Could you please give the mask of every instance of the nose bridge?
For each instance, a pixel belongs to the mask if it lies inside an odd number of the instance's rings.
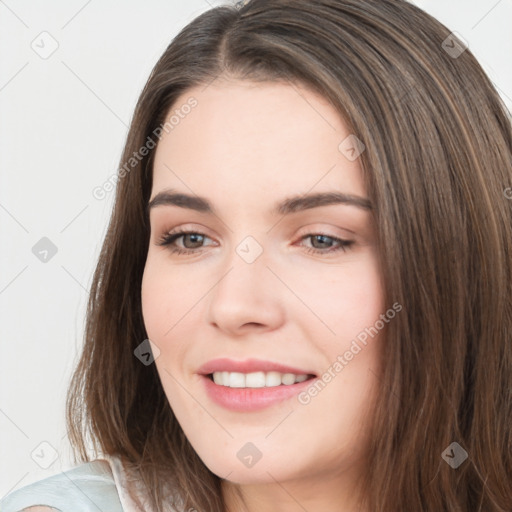
[[[256,261],[263,255],[264,251],[263,244],[262,246],[263,240],[261,243],[252,235],[246,235],[242,240],[235,248],[235,252],[236,252],[240,259],[248,265],[252,265]],[[266,260],[266,257],[262,259]]]
[[[226,265],[227,271],[219,282],[216,288],[224,295],[229,295],[238,300],[250,302],[259,300],[259,297],[265,297],[270,290],[268,279],[273,275],[267,267],[269,253],[257,239],[252,235],[246,235],[239,243],[234,246],[231,254],[227,256]]]
[[[264,249],[263,245],[253,235],[247,235],[235,246],[233,251],[226,260],[226,270],[213,289],[210,299],[210,321],[222,328],[235,330],[247,323],[255,323],[275,327],[279,322],[283,315],[282,305],[278,299],[279,295],[276,291],[277,283],[273,283],[276,279],[272,272],[267,268],[269,251]]]

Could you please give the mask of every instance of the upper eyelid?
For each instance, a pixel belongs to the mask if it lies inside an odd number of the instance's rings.
[[[358,234],[350,229],[331,226],[330,228],[320,227],[306,227],[304,233],[305,235],[310,234],[322,234],[337,238],[343,238],[347,236],[358,237]],[[191,233],[195,233],[207,236],[210,238],[215,238],[207,234],[208,228],[202,227],[197,228],[192,224],[184,224],[167,230],[160,230],[155,228],[154,231],[156,235],[175,234],[183,232]],[[350,233],[350,235],[338,234],[329,234],[328,231],[335,229]],[[315,222],[312,226],[330,224],[328,223]]]
[[[317,229],[319,230],[311,229],[299,235],[298,236],[298,241],[316,236],[326,236],[326,237],[345,242],[355,242],[354,237],[347,238],[343,235],[337,235],[327,232],[327,230]],[[178,228],[176,231],[172,230],[163,233],[160,238],[166,237],[167,236],[172,237],[176,240],[189,234],[197,234],[204,237],[209,239],[215,242],[214,238],[205,233],[198,229]]]

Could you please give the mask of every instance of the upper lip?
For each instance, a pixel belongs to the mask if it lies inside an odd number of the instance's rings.
[[[267,360],[249,359],[239,361],[227,358],[219,358],[208,361],[198,369],[198,373],[204,375],[208,375],[213,373],[222,371],[246,373],[251,373],[260,371],[265,372],[275,371],[282,373],[289,373],[297,375],[314,375],[314,372],[307,370],[296,368]]]

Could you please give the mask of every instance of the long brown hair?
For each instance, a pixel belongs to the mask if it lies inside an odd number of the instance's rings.
[[[512,141],[512,128],[505,105],[469,49],[464,49],[446,27],[418,8],[402,0],[252,0],[245,5],[216,7],[200,15],[178,34],[155,65],[137,104],[123,154],[114,207],[91,287],[83,351],[68,392],[67,417],[69,436],[77,461],[88,461],[87,446],[121,457],[126,466],[136,469],[155,510],[164,510],[165,485],[180,495],[185,509],[214,512],[225,511],[219,479],[202,462],[188,442],[167,401],[154,364],[145,366],[134,355],[134,350],[147,336],[142,319],[140,291],[150,232],[146,206],[151,194],[153,149],[126,172],[126,162],[157,133],[179,96],[193,86],[209,84],[222,74],[251,81],[278,81],[303,84],[327,99],[366,148],[360,157],[368,196],[373,203],[387,303],[399,302],[404,308],[388,326],[379,398],[374,410],[364,503],[372,512],[512,511]],[[457,469],[446,462],[455,441],[469,456]]]

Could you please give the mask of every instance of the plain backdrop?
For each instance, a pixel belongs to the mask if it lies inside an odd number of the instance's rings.
[[[177,32],[199,14],[224,2],[209,0],[154,0],[147,2],[104,0],[41,1],[0,0],[0,225],[2,240],[0,255],[0,498],[14,489],[71,467],[70,448],[65,435],[64,401],[67,385],[81,345],[86,303],[92,274],[109,218],[114,192],[98,201],[91,192],[116,172],[135,103],[154,64]],[[427,0],[414,2],[463,37],[512,109],[512,0]]]

